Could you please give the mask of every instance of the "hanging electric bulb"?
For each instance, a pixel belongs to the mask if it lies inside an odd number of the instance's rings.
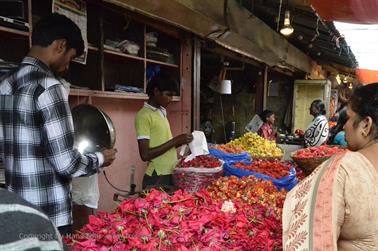
[[[349,89],[353,89],[353,84],[351,83],[349,83],[348,87]]]
[[[339,74],[336,75],[336,80],[339,86],[341,83],[342,82]]]
[[[348,83],[348,79],[347,76],[344,76],[343,82],[344,84]]]
[[[285,13],[284,24],[280,31],[280,33],[286,36],[287,36],[293,33],[294,29],[291,24],[290,21],[290,14],[289,10],[286,10]]]

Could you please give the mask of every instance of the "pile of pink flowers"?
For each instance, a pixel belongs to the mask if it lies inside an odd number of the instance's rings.
[[[101,251],[110,250],[146,250],[177,251],[200,250],[206,251],[229,250],[282,250],[281,220],[271,208],[259,204],[247,205],[234,204],[237,212],[233,213],[221,211],[222,203],[213,201],[207,191],[203,190],[196,193],[187,193],[180,190],[170,196],[164,192],[152,189],[145,198],[129,199],[122,202],[113,213],[100,212],[95,216],[90,216],[88,224],[70,238],[64,239],[72,250],[97,250]]]

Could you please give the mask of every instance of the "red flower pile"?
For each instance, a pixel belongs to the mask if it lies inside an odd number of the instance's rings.
[[[303,180],[306,176],[301,168],[299,168],[297,164],[294,164],[294,165],[296,172],[296,176],[298,180],[299,181]]]
[[[89,224],[85,225],[80,232],[65,240],[72,250],[96,250],[100,251],[111,250],[133,250],[150,251],[154,250],[169,251],[180,251],[197,250],[210,251],[233,250],[282,250],[281,220],[277,218],[273,210],[259,204],[249,205],[235,205],[236,213],[221,212],[221,204],[212,200],[209,194],[205,191],[189,194],[180,190],[170,197],[165,193],[153,189],[145,198],[131,199],[123,201],[113,213],[100,212],[97,216],[90,216]]]
[[[189,161],[185,162],[184,159],[181,159],[176,166],[176,168],[188,168],[192,167],[197,168],[216,168],[221,166],[221,162],[216,157],[209,155],[200,155],[202,156],[197,156],[193,159]]]
[[[239,205],[249,205],[260,204],[268,208],[272,208],[277,214],[276,215],[278,220],[281,220],[282,209],[286,194],[285,190],[278,191],[274,185],[271,181],[259,179],[253,176],[247,176],[239,178],[232,176],[222,177],[216,181],[210,186],[207,189],[211,197],[216,201],[220,201],[231,200]]]
[[[264,174],[277,179],[280,179],[290,174],[290,168],[293,166],[289,164],[288,163],[277,160],[253,160],[253,164],[246,164],[242,162],[236,163],[233,166],[233,167],[259,173]]]
[[[345,150],[338,147],[334,146],[321,145],[323,146],[315,147],[311,147],[298,150],[294,155],[294,157],[301,158],[308,158],[321,157],[330,156],[341,152]]]

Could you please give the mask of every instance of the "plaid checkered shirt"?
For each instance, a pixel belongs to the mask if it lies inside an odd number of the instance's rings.
[[[70,193],[72,177],[90,175],[97,172],[99,165],[98,157],[94,153],[82,155],[74,148],[74,131],[71,111],[68,102],[68,96],[64,87],[45,64],[36,58],[25,57],[17,71],[0,82],[0,156],[4,162],[6,182],[8,190],[15,192],[26,200],[42,209],[57,227],[72,224],[71,193]]]

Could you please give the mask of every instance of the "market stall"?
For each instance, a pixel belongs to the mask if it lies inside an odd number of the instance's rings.
[[[273,141],[266,140],[254,133],[249,132],[241,137],[224,144],[218,145],[210,144],[207,150],[208,154],[195,156],[192,153],[181,158],[174,169],[174,176],[176,191],[168,193],[162,189],[154,188],[142,192],[137,196],[118,201],[118,205],[113,212],[99,212],[95,215],[89,216],[89,222],[78,232],[65,240],[72,250],[142,250],[251,250],[282,250],[282,229],[281,220],[283,204],[287,192],[306,176],[294,162],[281,160],[285,152]],[[296,157],[307,158],[311,162],[314,157],[328,158],[338,152],[338,148],[328,147],[321,147],[308,149],[296,152]]]

